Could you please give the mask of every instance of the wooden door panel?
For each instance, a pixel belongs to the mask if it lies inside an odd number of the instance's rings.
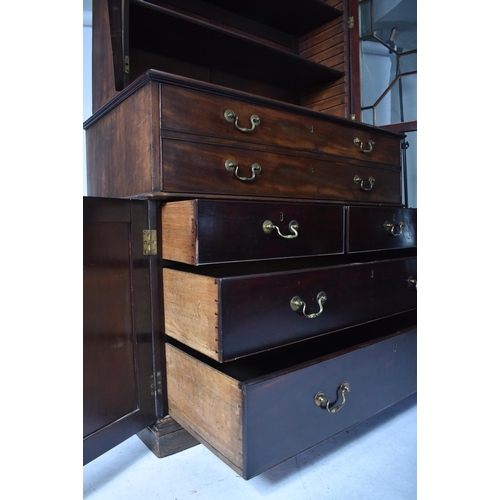
[[[90,198],[84,198],[83,249],[83,410],[84,463],[87,463],[155,421],[155,407],[150,385],[153,372],[150,284],[148,258],[142,255],[142,230],[147,228],[148,219],[146,202]]]

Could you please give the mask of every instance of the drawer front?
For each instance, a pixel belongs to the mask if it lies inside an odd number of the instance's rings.
[[[346,252],[351,253],[363,252],[367,251],[417,247],[417,210],[400,208],[382,208],[348,207],[346,217],[347,231]]]
[[[366,127],[361,127],[347,121],[337,122],[301,114],[299,110],[295,112],[282,110],[261,104],[252,103],[239,99],[172,86],[162,85],[161,127],[165,129],[213,136],[222,138],[309,151],[313,151],[386,164],[396,166],[400,166],[400,141],[399,137]],[[250,131],[240,131],[236,126],[243,129],[252,129],[251,116],[258,116],[258,124]],[[229,121],[225,118],[225,114],[229,109],[238,117]],[[371,147],[369,141],[374,143]]]
[[[220,201],[208,200],[187,200],[167,203],[162,208],[162,250],[164,259],[195,265],[316,255],[330,255],[344,253],[344,216],[343,207],[334,205]]]
[[[326,351],[323,356],[265,376],[252,376],[252,371],[244,368],[238,371],[238,361],[231,371],[223,372],[200,359],[168,344],[166,348],[168,405],[171,416],[243,477],[249,479],[364,420],[416,391],[417,357],[417,340],[416,327],[411,327],[391,336],[382,338],[341,351]],[[315,403],[320,392],[327,398],[330,410],[343,403],[339,390],[346,381],[349,386],[343,406],[333,413]],[[378,328],[381,334],[389,333]]]
[[[170,140],[164,138],[162,142],[163,174],[163,191],[180,194],[254,196],[261,197],[350,201],[398,204],[401,200],[400,171],[347,163],[333,162],[290,155],[281,155],[252,149],[231,147],[180,140]]]
[[[415,392],[417,387],[417,334],[416,329],[380,342],[262,383],[253,384],[244,388],[247,454],[246,473],[249,478],[289,458],[368,418],[383,409]],[[341,404],[340,388],[347,381],[350,391],[345,394],[345,405],[334,414],[315,404],[315,396],[321,391],[331,403],[330,409]]]
[[[166,334],[218,361],[223,362],[381,318],[417,308],[416,287],[407,280],[411,277],[416,278],[416,258],[407,258],[361,264],[354,264],[298,271],[223,278],[216,278],[164,268],[165,330]]]

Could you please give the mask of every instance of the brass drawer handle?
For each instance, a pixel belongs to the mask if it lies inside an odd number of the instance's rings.
[[[290,222],[288,227],[293,234],[287,235],[282,234],[278,226],[274,225],[271,220],[265,220],[262,226],[263,230],[266,234],[271,233],[275,228],[279,235],[283,238],[288,239],[292,239],[298,237],[298,233],[299,225],[297,221],[293,220]]]
[[[254,131],[256,127],[260,125],[260,118],[256,115],[251,115],[250,120],[252,127],[250,128],[240,127],[238,123],[238,117],[234,111],[228,109],[224,113],[224,117],[228,123],[234,123],[236,128],[240,131],[245,133]]]
[[[413,286],[416,291],[417,289],[417,279],[412,276],[410,276],[407,280],[408,285],[411,289]]]
[[[355,183],[360,184],[361,189],[365,191],[369,191],[372,190],[375,183],[375,178],[371,177],[368,178],[369,186],[370,187],[365,187],[363,179],[357,175],[355,175],[353,179]]]
[[[293,311],[298,311],[302,306],[302,315],[309,319],[313,319],[319,316],[323,311],[323,305],[325,301],[326,303],[327,298],[326,293],[322,291],[317,294],[317,301],[319,305],[320,309],[317,313],[306,314],[305,309],[306,311],[306,302],[302,301],[300,297],[296,296],[293,297],[290,302],[290,306]]]
[[[350,385],[347,381],[342,383],[338,390],[340,391],[340,395],[342,399],[342,402],[336,406],[331,407],[332,404],[323,392],[318,392],[315,396],[314,400],[316,405],[327,410],[329,413],[334,413],[342,409],[346,402],[346,398],[345,394],[350,392]]]
[[[397,237],[401,236],[404,226],[405,228],[405,223],[402,221],[399,222],[399,224],[389,223],[391,222],[385,221],[383,225],[387,232],[393,236]],[[397,232],[397,227],[399,227],[399,232]]]
[[[354,144],[359,147],[362,152],[366,154],[372,152],[374,144],[376,143],[372,140],[369,140],[368,143],[369,149],[363,149],[363,143],[359,138],[355,138],[353,141]]]
[[[238,175],[238,171],[239,165],[233,160],[229,159],[225,161],[225,166],[226,170],[230,171],[234,171],[234,175],[241,181],[245,182],[254,180],[256,176],[260,173],[262,169],[260,165],[257,163],[252,164],[251,169],[252,173],[252,177],[242,177]]]

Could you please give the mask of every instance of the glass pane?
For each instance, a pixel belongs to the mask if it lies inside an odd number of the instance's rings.
[[[373,10],[374,24],[374,35],[381,40],[392,46],[399,52],[403,52],[416,49],[417,45],[417,32],[416,28],[417,14],[417,0],[374,0]]]
[[[416,74],[399,77],[400,74],[417,72],[417,31],[416,0],[373,0],[359,2],[360,28],[360,52],[361,108],[374,107],[374,114],[362,111],[362,120],[378,126],[416,120]],[[370,22],[374,31],[370,33]]]
[[[402,107],[404,112],[403,121],[413,121],[417,120],[417,74],[412,74],[401,77],[402,99]]]
[[[368,108],[370,109],[364,110],[362,112],[362,120],[360,120],[364,123],[372,125],[374,124],[373,117],[373,112],[372,108]]]
[[[412,121],[417,120],[416,111],[416,86],[417,74],[402,77],[398,79],[381,101],[376,107],[376,124],[379,126],[406,121]]]
[[[415,52],[416,53],[411,53],[406,55],[402,55],[400,56],[401,66],[401,73],[405,73],[410,72],[417,71],[417,53]]]
[[[360,36],[363,37],[367,36],[371,34],[371,2],[366,2],[359,5],[359,22]]]
[[[361,60],[362,98],[361,106],[365,107],[373,105],[380,97],[387,88],[394,77],[396,72],[396,56],[381,43],[372,39],[361,42]]]

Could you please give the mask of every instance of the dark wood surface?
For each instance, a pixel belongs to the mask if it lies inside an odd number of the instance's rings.
[[[326,0],[329,5],[343,12],[342,16],[308,33],[300,38],[299,47],[299,55],[336,69],[344,73],[344,76],[331,85],[324,85],[305,93],[301,97],[299,104],[308,108],[320,111],[326,114],[350,119],[350,102],[352,97],[350,86],[351,77],[350,72],[351,60],[357,58],[357,49],[351,46],[349,42],[349,35],[351,31],[348,27],[349,8],[347,4],[348,0]],[[350,58],[353,53],[355,58]]]
[[[361,128],[353,121],[336,122],[320,116],[304,116],[296,111],[280,109],[260,103],[245,101],[227,94],[215,95],[209,92],[200,92],[174,85],[161,85],[161,125],[162,129],[185,132],[218,138],[225,141],[236,140],[249,144],[266,145],[274,149],[281,146],[294,151],[302,151],[330,154],[342,157],[378,163],[400,169],[400,136],[390,136],[373,129],[368,130]],[[251,128],[250,117],[256,114],[260,119],[260,124],[251,132],[242,132],[224,118],[225,110],[232,110],[238,117],[238,124],[242,127]],[[354,141],[358,137],[363,143],[363,149],[368,149],[368,141],[374,141],[373,151],[364,154]]]
[[[108,0],[92,0],[92,113],[96,112],[107,102],[119,93],[115,88],[124,86],[123,62],[121,41],[120,10],[121,0],[109,0],[109,9],[108,8]],[[109,10],[113,10],[114,23],[113,37],[111,34]],[[119,40],[116,39],[118,32]]]
[[[138,432],[138,436],[151,451],[159,458],[163,458],[184,450],[199,444],[199,442],[193,437],[173,419],[169,416],[158,420],[152,425]]]
[[[204,67],[218,69],[244,78],[248,78],[290,89],[298,90],[337,80],[343,74],[338,71],[313,62],[301,57],[257,41],[252,38],[238,34],[183,14],[158,7],[152,8],[145,4],[138,4],[131,2],[129,6],[129,45],[147,52],[157,53]],[[252,58],[243,57],[242,54],[252,54]]]
[[[146,203],[117,200],[84,198],[83,247],[83,430],[84,463],[87,463],[156,420],[154,398],[151,394],[150,385],[153,372],[150,287],[148,261],[142,255],[142,229],[148,225]]]
[[[221,360],[228,360],[283,345],[416,308],[417,304],[417,295],[414,289],[408,286],[407,280],[410,275],[416,278],[416,258],[410,258],[309,270],[305,271],[265,275],[248,278],[233,278],[221,280],[220,305],[220,335],[222,342]],[[299,296],[306,304],[306,314],[318,312],[317,294],[322,291],[328,296],[322,314],[312,320],[291,309],[290,302],[294,296]]]
[[[346,246],[346,251],[350,253],[400,248],[417,248],[417,210],[400,208],[362,207],[347,207],[346,223],[347,227]],[[395,225],[393,232],[383,227],[386,222]],[[400,222],[404,222],[404,227],[399,226]]]
[[[84,260],[84,462],[89,461],[135,432],[160,457],[195,443],[168,418],[166,383],[186,398],[181,382],[189,383],[195,397],[187,400],[179,415],[193,405],[204,420],[206,410],[212,407],[215,420],[220,417],[219,400],[227,383],[246,401],[230,411],[234,398],[227,398],[228,412],[244,415],[235,427],[245,425],[243,450],[244,462],[237,471],[245,477],[253,476],[361,420],[414,391],[415,330],[401,335],[403,347],[372,341],[395,330],[386,321],[416,310],[416,290],[406,282],[410,274],[416,279],[416,229],[386,245],[376,232],[376,204],[391,206],[387,217],[398,218],[401,199],[400,135],[313,111],[318,110],[347,117],[349,91],[355,105],[357,92],[342,71],[350,66],[345,17],[332,21],[326,17],[300,30],[311,30],[299,37],[296,28],[284,25],[295,6],[304,1],[312,8],[292,20],[309,23],[314,7],[330,8],[316,0],[294,0],[284,15],[262,18],[261,3],[269,14],[275,2],[172,0],[144,2],[113,0],[93,0],[93,115],[87,122],[88,194],[109,197],[157,198],[147,203],[106,200],[107,214],[94,206],[85,249],[93,258]],[[180,266],[188,275],[210,276],[210,269],[233,269],[233,273],[213,275],[207,296],[188,289],[179,304],[179,318],[208,297],[212,303],[198,312],[216,310],[221,326],[206,337],[220,335],[220,355],[205,378],[180,370],[173,379],[165,378],[163,288],[159,257],[141,260],[142,238],[135,242],[137,217],[141,227],[156,227],[161,242],[160,200],[199,198],[198,245],[207,265],[196,268],[164,261],[165,266]],[[313,379],[320,377],[321,389],[332,398],[345,375],[354,386],[345,409],[333,416],[311,404]],[[301,239],[286,241],[276,234],[252,233],[248,228],[256,217],[265,217],[273,205],[272,219],[282,214],[285,232],[288,216],[299,221]],[[326,235],[342,232],[337,213],[348,203],[370,206],[374,213],[351,210],[347,234],[349,254],[300,258],[272,259],[335,252],[343,245]],[[316,294],[321,290],[327,294],[324,313],[312,320],[290,310],[290,299],[296,294],[306,301],[308,313],[317,311]],[[262,124],[253,132],[244,135],[222,117],[228,107],[237,113],[243,126],[249,126],[249,116],[258,113]],[[214,426],[212,442],[191,427],[192,432],[225,460],[231,462],[219,449],[227,422],[223,418]],[[250,166],[257,161],[263,169],[252,182],[242,182],[223,166],[229,157],[238,163],[240,176],[250,177]],[[312,353],[307,346],[319,339],[326,339],[313,358],[295,368],[296,356]],[[352,144],[354,138],[376,141],[373,151],[367,154]],[[233,210],[208,198],[248,200]],[[353,178],[376,178],[373,190],[364,192]],[[204,326],[196,314],[182,334],[189,335]],[[221,383],[221,373],[253,375]],[[242,259],[262,261],[211,266],[215,262],[231,262]],[[306,213],[313,222],[304,225],[298,217]],[[344,6],[348,1],[328,0],[328,5]],[[364,348],[351,349],[362,336]],[[310,201],[290,215],[289,208]],[[116,248],[125,241],[131,253]],[[309,231],[322,235],[318,245]],[[129,216],[124,215],[122,203],[129,204]],[[277,271],[276,264],[285,262],[285,270]],[[381,249],[371,262],[371,250]],[[130,67],[125,69],[125,56],[129,56]],[[211,292],[219,285],[220,297]],[[96,278],[107,267],[104,278]]]
[[[371,345],[365,346],[347,353],[269,381],[242,387],[245,395],[246,449],[243,477],[250,478],[364,420],[416,391],[417,387],[417,332],[416,328],[401,334]],[[351,390],[347,393],[345,406],[336,413],[330,413],[314,404],[314,395],[321,390],[335,405],[340,403],[338,389],[345,381],[349,382]]]
[[[318,0],[295,0],[287,1],[285,10],[283,7],[283,2],[278,1],[260,0],[251,0],[234,2],[233,0],[205,0],[206,3],[213,4],[240,15],[258,22],[268,25],[277,29],[296,36],[300,36],[340,16],[341,12]]]
[[[163,138],[162,143],[162,166],[163,182],[161,190],[166,193],[180,194],[195,193],[216,195],[226,195],[297,199],[328,200],[396,204],[401,203],[400,172],[392,169],[378,168],[366,163],[342,161],[332,157],[329,161],[325,158],[273,153],[258,150],[244,145],[240,147],[231,147],[208,143],[206,138],[189,134],[182,137],[178,133],[175,140]],[[257,162],[262,170],[250,181],[240,181],[232,171],[228,171],[225,167],[226,160],[231,160],[239,165],[238,176],[252,178],[251,166]],[[353,179],[357,176],[361,177],[367,187],[370,177],[376,179],[373,188],[368,191],[363,190]]]
[[[333,205],[248,202],[228,202],[212,200],[196,200],[193,209],[195,219],[190,222],[191,205],[184,202],[174,202],[166,205],[167,210],[162,223],[168,227],[178,224],[169,233],[166,228],[164,234],[163,255],[165,259],[176,260],[178,246],[184,244],[183,262],[197,265],[271,259],[312,255],[329,255],[343,253],[344,245],[344,216],[343,207]],[[267,234],[263,229],[263,223],[268,220],[279,228],[282,236],[295,236],[289,226],[294,221],[298,223],[297,236],[292,238],[283,238],[274,228]],[[173,206],[181,204],[190,208],[190,213],[181,217],[177,210],[170,216]],[[184,237],[179,237],[181,230]],[[187,238],[191,233],[193,238]]]
[[[324,2],[316,0],[298,0],[288,3],[284,13],[267,2],[238,2],[187,0],[150,1],[144,5],[136,5],[128,0],[93,0],[93,112],[104,106],[108,101],[135,81],[146,70],[155,69],[221,85],[288,102],[298,104],[336,116],[349,117],[349,60],[346,19],[344,0]],[[148,29],[144,30],[144,20],[137,10],[143,13],[155,8],[155,4],[166,8],[175,15],[185,16],[187,29],[173,30],[167,34],[162,20],[158,33],[151,28],[157,24],[158,13],[153,11]],[[256,50],[256,58],[241,58],[234,42]],[[193,46],[193,37],[188,37],[189,29],[193,28],[198,32],[199,26],[210,36],[204,42],[197,32],[195,38],[200,48]],[[282,71],[290,62],[292,70],[297,62],[305,69],[287,74]],[[259,62],[256,70],[246,71],[252,59]],[[301,81],[309,86],[300,92],[294,90]],[[216,45],[217,36],[224,43],[219,49]],[[216,52],[209,55],[207,49],[209,44]],[[174,39],[169,46],[165,42],[169,37]],[[325,76],[328,82],[318,85],[321,81]],[[130,64],[124,66],[126,55]],[[266,59],[270,63],[263,69]],[[299,10],[301,15],[292,15]],[[235,56],[230,59],[225,53]]]
[[[238,274],[249,266],[220,267],[217,276],[211,266],[180,270],[170,269],[164,271],[166,334],[202,352],[220,362],[224,362],[332,332],[417,308],[417,293],[407,282],[410,276],[416,277],[416,257],[324,267],[315,267],[278,272],[266,264],[266,272],[251,274]],[[296,295],[305,302],[307,316],[321,311],[316,296],[323,291],[327,297],[320,315],[314,318],[304,317],[302,307],[296,312],[291,307],[290,302]],[[237,273],[228,276],[224,271]]]
[[[311,119],[318,119],[322,124],[317,134],[318,140],[307,143],[295,141],[303,146],[332,151],[325,131],[337,126],[350,131],[347,136],[358,136],[362,141],[376,134],[375,152],[380,145],[381,156],[364,154],[352,145],[337,146],[339,154],[323,154],[319,151],[286,149],[261,140],[257,149],[255,139],[245,142],[239,135],[226,138],[214,134],[214,127],[208,127],[205,135],[165,130],[160,131],[158,108],[165,105],[165,95],[159,100],[157,82],[150,79],[163,77],[175,86],[192,85],[207,92],[208,96],[220,93],[243,97],[241,93],[233,93],[217,87],[150,71],[140,86],[124,100],[120,99],[87,122],[87,170],[89,195],[113,197],[174,195],[187,197],[213,195],[301,198],[316,200],[329,200],[374,203],[401,204],[400,166],[386,163],[399,157],[399,136],[331,117],[327,119],[318,113],[306,113],[295,106],[289,108],[282,103],[278,106],[287,112],[289,123],[295,126],[281,128],[281,138],[286,137],[286,130],[291,128],[293,137],[297,137],[298,121],[289,118],[297,111],[309,124]],[[239,175],[250,178],[250,166],[255,162],[261,164],[262,171],[253,182],[241,183],[224,165],[230,154],[240,166]],[[376,179],[373,190],[363,191],[353,180],[355,175],[361,176],[366,185],[370,176]],[[195,118],[187,105],[185,119],[179,111],[179,117],[191,124]],[[262,100],[253,96],[252,101],[263,105],[272,104],[271,100]],[[223,108],[215,118],[223,123]],[[342,136],[346,145],[353,137]],[[307,128],[302,127],[306,135],[310,134]]]
[[[167,344],[167,371],[175,377],[169,380],[172,386],[170,403],[173,416],[192,434],[244,478],[248,479],[356,424],[414,392],[416,388],[416,328],[407,314],[352,329],[352,335],[346,334],[339,344],[332,335],[283,349],[287,356],[275,357],[268,353],[226,364],[218,364],[174,342]],[[341,411],[332,414],[314,404],[314,395],[321,390],[334,405],[338,397],[337,388],[346,380],[352,388]],[[315,352],[317,357],[309,357]]]

